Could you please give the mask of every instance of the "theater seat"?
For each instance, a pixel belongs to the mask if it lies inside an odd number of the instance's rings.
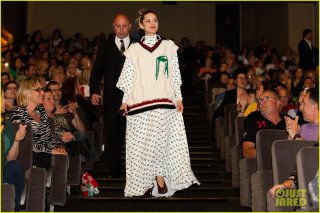
[[[266,193],[273,185],[272,172],[271,149],[272,144],[276,140],[287,139],[288,135],[285,130],[271,129],[265,129],[257,131],[256,137],[257,171],[251,175],[251,179],[252,211],[267,211],[267,202]]]
[[[239,187],[240,183],[239,182],[239,162],[242,157],[243,157],[241,143],[243,133],[244,123],[245,117],[237,117],[235,123],[235,143],[232,147],[231,145],[231,162],[232,182],[232,186],[235,187]]]
[[[239,111],[235,110],[231,110],[228,115],[229,119],[229,135],[225,137],[225,168],[226,172],[231,172],[231,147],[236,144],[235,139],[235,121],[239,113]]]
[[[313,146],[318,141],[295,140],[276,140],[272,145],[271,151],[272,155],[272,163],[273,183],[274,185],[282,183],[293,173],[296,167],[296,156],[299,150],[303,147],[309,146]],[[295,207],[276,206],[276,200],[271,197],[269,192],[267,192],[267,211],[293,211]]]
[[[17,160],[22,166],[25,171],[25,188],[22,193],[21,200],[20,204],[26,206],[26,211],[45,211],[45,197],[46,189],[45,187],[46,173],[45,169],[41,168],[33,168],[33,150],[32,152],[33,144],[33,132],[31,124],[27,124],[25,139],[20,142],[19,153]],[[13,123],[13,128],[17,131],[19,127],[20,123]]]
[[[297,169],[298,183],[299,189],[307,189],[307,192],[308,190],[308,185],[310,181],[314,178],[319,167],[319,148],[317,147],[302,147],[297,154],[296,159]],[[301,208],[301,211],[315,211],[319,212],[319,208],[313,207],[310,201],[310,197],[308,192],[306,194],[306,199],[307,201],[306,206]]]
[[[14,212],[15,210],[15,190],[14,185],[10,184],[1,184],[1,212]]]

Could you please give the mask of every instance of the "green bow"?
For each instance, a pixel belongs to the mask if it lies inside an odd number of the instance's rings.
[[[166,56],[160,56],[156,58],[156,81],[158,78],[159,72],[159,68],[160,62],[161,62],[165,63],[165,67],[164,74],[167,75],[167,79],[169,74],[168,67],[168,60]]]

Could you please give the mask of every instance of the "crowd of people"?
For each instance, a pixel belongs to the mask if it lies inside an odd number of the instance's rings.
[[[193,47],[188,37],[183,38],[178,46],[158,34],[158,21],[155,11],[143,10],[139,17],[139,29],[130,35],[131,23],[125,14],[118,14],[113,21],[114,32],[107,37],[102,33],[90,41],[80,33],[76,33],[74,38],[64,38],[60,29],[53,30],[52,36],[45,39],[39,29],[31,35],[26,35],[25,40],[15,46],[2,52],[1,63],[2,106],[7,122],[21,122],[30,124],[33,128],[33,161],[35,166],[48,169],[51,162],[51,156],[57,154],[67,155],[66,143],[77,141],[85,146],[86,156],[98,161],[96,150],[85,145],[88,139],[84,131],[93,129],[92,123],[103,117],[108,146],[106,154],[110,168],[110,177],[119,177],[122,170],[120,159],[122,141],[126,138],[127,182],[124,196],[172,196],[175,191],[186,188],[195,183],[199,184],[191,169],[186,138],[182,116],[183,109],[181,85],[187,85],[196,92],[209,94],[213,120],[224,115],[224,105],[232,103],[238,104],[239,116],[246,116],[243,144],[243,154],[245,158],[255,158],[255,133],[261,128],[271,128],[286,129],[292,139],[300,138],[314,140],[318,140],[318,132],[311,134],[307,132],[318,128],[318,121],[310,112],[318,112],[318,99],[314,99],[314,94],[318,95],[318,51],[312,43],[312,31],[308,29],[304,30],[302,39],[298,46],[298,54],[288,47],[281,53],[264,37],[257,48],[243,46],[239,52],[228,48],[227,44],[206,45],[204,41],[197,41]],[[21,125],[14,139],[11,133],[6,143],[5,161],[15,160],[17,156],[11,154],[25,134],[25,126]],[[168,138],[181,142],[183,153],[168,145]],[[184,177],[180,173],[182,161],[185,165]],[[144,149],[151,151],[154,155],[144,155]],[[140,131],[152,125],[152,130]],[[148,72],[150,67],[154,67],[154,72]],[[135,164],[142,159],[142,166]],[[17,194],[21,194],[21,185]],[[147,145],[145,141],[153,142]]]

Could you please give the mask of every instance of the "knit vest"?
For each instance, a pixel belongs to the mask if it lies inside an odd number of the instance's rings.
[[[152,49],[139,42],[135,43],[130,46],[124,54],[132,63],[134,67],[134,77],[132,89],[129,93],[127,102],[130,108],[129,114],[134,114],[158,108],[165,108],[174,109],[177,101],[174,92],[172,74],[172,57],[176,54],[178,47],[170,40],[161,40],[159,46],[155,45]]]

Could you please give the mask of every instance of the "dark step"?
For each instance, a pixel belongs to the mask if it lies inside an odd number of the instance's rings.
[[[239,191],[238,189],[234,189],[231,187],[222,187],[208,188],[192,187],[187,188],[189,189],[180,190],[182,191],[177,191],[171,198],[171,199],[178,198],[199,198],[214,197],[218,198],[225,197],[234,197],[239,196]],[[110,187],[100,186],[99,189],[100,193],[93,198],[95,198],[99,197],[99,199],[118,198],[124,197],[124,188],[122,187]]]
[[[197,198],[189,199],[185,198],[181,199],[175,198],[127,198],[102,199],[100,200],[95,198],[93,199],[83,199],[79,196],[68,199],[66,206],[61,207],[59,206],[55,207],[55,211],[70,212],[72,211],[77,212],[215,212],[247,212],[251,209],[241,207],[240,204],[239,197],[218,198],[214,197],[202,198]]]
[[[68,212],[72,211],[77,212],[142,212],[215,212],[247,212],[251,209],[241,207],[240,204],[239,197],[232,197],[224,198],[218,197],[198,198],[194,198],[190,199],[184,198],[180,199],[176,198],[129,198],[99,199],[95,197],[92,199],[83,199],[79,196],[77,197],[73,197],[67,201],[67,205],[62,207],[56,206],[54,211],[59,211]]]

